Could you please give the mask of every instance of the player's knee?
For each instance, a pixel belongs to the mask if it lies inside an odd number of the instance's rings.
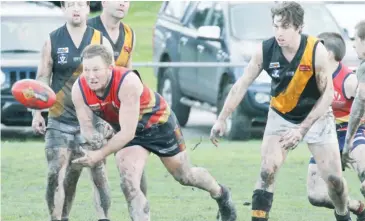
[[[308,194],[308,201],[309,201],[311,205],[318,207],[322,207],[323,205],[323,199],[321,199],[315,192],[311,192],[309,193]]]
[[[338,194],[342,194],[344,191],[344,182],[341,176],[336,175],[332,174],[331,174],[328,176],[327,183],[329,189],[334,191]]]
[[[128,178],[121,183],[121,188],[125,197],[127,201],[127,202],[131,202],[139,193],[140,189],[140,187],[136,185],[130,180]]]
[[[277,171],[277,166],[273,165],[275,166],[264,166],[261,170],[261,174],[260,172],[261,179],[265,184],[270,185],[274,183],[276,171]]]
[[[182,185],[187,186],[191,185],[192,173],[190,169],[186,169],[184,170],[180,170],[174,173],[173,174],[174,179],[180,183]],[[202,168],[201,168],[201,169],[205,170]]]

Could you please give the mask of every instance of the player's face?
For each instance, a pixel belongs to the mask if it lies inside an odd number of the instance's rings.
[[[91,58],[84,58],[83,61],[83,75],[84,75],[91,90],[96,91],[101,91],[105,89],[106,89],[110,76],[112,72],[112,66],[108,66],[100,56],[95,56]]]
[[[78,26],[86,22],[90,9],[89,11],[89,6],[86,1],[66,1],[65,0],[63,9],[68,23],[74,26]]]
[[[291,45],[292,39],[294,39],[299,35],[299,31],[301,30],[295,28],[292,24],[288,23],[282,23],[282,16],[275,15],[273,21],[273,26],[275,38],[280,47],[286,47]]]
[[[104,1],[103,3],[103,7],[105,11],[109,15],[118,19],[123,19],[127,14],[129,9],[130,3],[129,1]]]
[[[355,50],[357,53],[359,59],[364,60],[365,60],[365,40],[361,40],[357,34],[356,33],[354,38],[353,45],[353,46]]]

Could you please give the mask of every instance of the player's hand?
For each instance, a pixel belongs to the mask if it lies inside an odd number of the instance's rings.
[[[352,149],[352,145],[350,145],[354,142],[350,141],[346,142],[346,140],[343,149],[341,153],[341,159],[342,167],[343,169],[348,168],[350,169],[351,168],[351,164],[355,162],[355,160],[354,159],[350,157],[350,153]]]
[[[109,140],[115,133],[115,132],[112,126],[109,124],[105,122],[101,122],[96,125],[97,131],[103,135],[104,137],[104,139]]]
[[[218,146],[219,138],[222,137],[226,129],[226,122],[222,120],[217,120],[213,126],[211,130],[210,137],[211,142],[216,146]]]
[[[299,143],[303,138],[303,135],[299,129],[290,129],[285,133],[283,134],[279,141],[282,147],[283,148],[287,150],[292,150],[296,148]]]
[[[81,147],[80,148],[81,152],[85,155],[72,161],[72,163],[81,165],[85,167],[93,167],[99,162],[103,160],[104,158],[100,151],[101,150],[89,151],[91,150],[86,150]]]
[[[35,112],[33,117],[32,124],[33,131],[37,134],[44,134],[46,130],[46,126],[45,121],[43,117],[40,112]]]

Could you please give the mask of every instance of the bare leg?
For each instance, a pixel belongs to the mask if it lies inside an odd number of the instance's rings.
[[[269,215],[272,205],[275,186],[275,181],[276,175],[281,167],[285,160],[288,152],[279,145],[280,136],[276,135],[264,135],[263,141],[261,147],[261,163],[260,174],[258,179],[256,183],[252,198],[252,221],[264,220],[268,220]]]
[[[67,169],[66,176],[66,178],[64,182],[65,198],[64,203],[62,215],[62,220],[67,220],[69,216],[71,209],[75,196],[77,184],[82,171],[82,167],[80,166],[73,165],[69,165]]]
[[[61,220],[62,216],[65,198],[65,192],[64,183],[71,153],[69,149],[65,147],[58,147],[56,148],[46,148],[45,153],[46,151],[46,156],[48,163],[48,178],[46,195],[46,199],[51,219],[56,220]]]
[[[129,213],[132,220],[139,221],[150,221],[150,210],[148,202],[145,196],[141,190],[140,185],[142,174],[147,160],[149,155],[149,151],[140,146],[129,146],[131,147],[126,147],[116,153],[116,160],[118,168],[120,173],[121,179],[121,187],[128,205]]]
[[[94,195],[94,203],[97,214],[98,219],[108,219],[108,211],[110,207],[111,203],[110,194],[110,190],[107,175],[105,164],[103,161],[96,166],[92,168],[89,170],[90,172],[92,183]]]
[[[144,195],[147,197],[147,182],[146,171],[144,170],[142,174],[140,188]]]
[[[307,185],[307,189],[308,199],[310,203],[314,206],[319,207],[323,207],[331,209],[335,208],[332,201],[329,196],[328,193],[327,185],[320,175],[316,164],[310,164],[308,168]],[[349,206],[350,211],[357,215],[358,215],[360,207],[362,206],[361,201],[357,200],[353,200],[349,199],[349,203],[348,208]]]
[[[356,162],[352,165],[357,173],[361,184],[360,190],[363,196],[365,197],[365,156],[365,144],[362,144],[358,146],[351,152],[351,156],[355,161]]]
[[[185,150],[172,157],[161,157],[161,160],[167,169],[180,184],[188,186],[193,186],[206,191],[210,193],[213,198],[218,198],[221,194],[221,187],[215,179],[205,168],[197,167],[192,167],[187,154]]]
[[[229,191],[226,187],[219,184],[215,179],[205,168],[197,167],[193,167],[189,161],[188,156],[185,150],[171,157],[161,157],[161,160],[169,172],[180,184],[188,186],[193,186],[206,191],[210,193],[211,197],[217,201],[219,208],[219,214],[223,221],[236,221],[236,211],[230,195]]]
[[[335,208],[338,215],[346,215],[348,210],[348,191],[346,182],[342,175],[341,162],[338,144],[335,140],[335,142],[322,144],[308,144],[309,149],[312,153],[317,165],[320,175],[327,185],[328,190],[328,194]]]

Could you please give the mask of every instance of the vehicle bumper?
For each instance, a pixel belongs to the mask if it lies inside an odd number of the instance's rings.
[[[30,111],[24,106],[20,103],[15,100],[14,99],[12,95],[2,95],[1,102],[1,123],[8,126],[31,126],[32,118],[31,111]]]
[[[269,110],[270,96],[270,92],[268,89],[267,85],[252,85],[248,90],[246,94],[239,107],[241,112],[247,116],[252,117],[252,119],[253,123],[266,124],[268,111]]]

